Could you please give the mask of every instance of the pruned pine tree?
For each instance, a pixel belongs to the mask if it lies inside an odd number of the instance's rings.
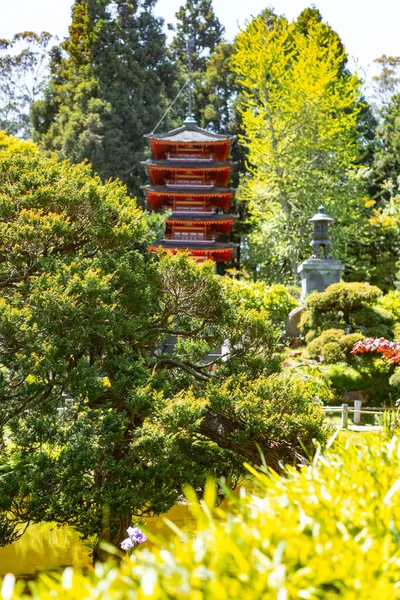
[[[278,346],[278,334],[266,310],[250,309],[230,294],[214,274],[212,263],[198,265],[182,254],[151,260],[146,251],[150,238],[143,215],[120,182],[102,184],[98,176],[91,176],[89,165],[42,157],[35,147],[0,136],[0,332],[0,546],[13,541],[23,533],[22,524],[44,521],[73,525],[84,537],[95,536],[120,543],[132,519],[165,512],[176,502],[186,482],[201,491],[208,476],[225,478],[232,487],[244,473],[243,461],[262,462],[279,471],[284,463],[304,463],[304,455],[313,451],[315,438],[323,443],[328,433],[320,406],[314,402],[315,387],[293,372],[280,373],[283,358]],[[205,363],[204,356],[227,340],[230,354]],[[179,336],[173,355],[161,352],[167,335]]]

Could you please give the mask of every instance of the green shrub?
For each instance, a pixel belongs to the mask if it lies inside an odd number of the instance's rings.
[[[393,330],[394,332],[394,341],[400,341],[400,323],[395,323]]]
[[[354,391],[363,389],[364,383],[363,375],[353,367],[341,364],[339,365],[334,364],[326,367],[326,374],[329,378],[331,383],[331,387],[339,392],[339,394],[350,391]]]
[[[360,332],[368,336],[369,328],[374,330],[381,328],[382,336],[390,330],[392,338],[393,334],[394,319],[393,315],[382,307],[376,305],[382,294],[379,288],[362,283],[351,283],[341,282],[330,286],[322,293],[314,292],[307,298],[306,307],[300,322],[300,328],[307,341],[311,341],[327,329],[342,329],[347,333]]]
[[[133,559],[124,558],[118,568],[113,564],[98,565],[89,575],[68,568],[60,575],[41,574],[29,586],[32,600],[83,600],[89,598],[104,600],[284,600],[294,599],[393,600],[399,599],[399,524],[398,479],[400,468],[400,442],[395,438],[391,441],[375,434],[367,438],[349,439],[322,457],[317,457],[311,466],[300,469],[288,468],[285,478],[253,470],[253,479],[247,489],[243,489],[238,497],[232,496],[228,509],[214,508],[216,488],[209,483],[203,503],[199,503],[194,492],[189,489],[187,495],[197,526],[188,534],[174,527],[175,535],[170,541],[154,541],[153,548],[137,550]],[[21,592],[26,582],[20,583],[12,596],[13,581],[10,576],[4,585],[2,597],[17,600],[28,597]]]
[[[307,351],[310,358],[317,359],[322,357],[324,361],[328,363],[346,362],[352,363],[355,359],[351,352],[353,345],[357,342],[362,340],[365,336],[359,333],[355,333],[346,335],[343,329],[328,329],[320,334],[318,337],[314,338],[307,346]]]
[[[394,335],[394,327],[390,327],[383,325],[377,325],[366,329],[364,337],[378,338],[382,337],[393,341]]]
[[[342,283],[330,285],[324,293],[312,293],[307,300],[300,324],[307,343],[306,351],[311,358],[323,360],[327,364],[347,363],[348,366],[352,366],[360,373],[355,386],[346,376],[332,379],[332,387],[340,395],[348,391],[367,390],[374,404],[382,404],[388,400],[393,390],[388,381],[391,368],[381,360],[376,361],[373,357],[364,355],[356,356],[350,354],[354,344],[366,337],[385,337],[393,340],[395,322],[394,315],[377,303],[382,294],[378,288],[361,283]]]
[[[333,342],[338,344],[341,339],[345,334],[344,330],[338,329],[328,329],[308,344],[307,349],[308,353],[311,358],[317,359],[321,356],[323,351],[323,347],[327,344]]]
[[[380,406],[390,404],[395,393],[395,391],[390,382],[390,376],[393,372],[393,368],[380,358],[362,355],[356,358],[352,366],[344,364],[330,364],[326,366],[326,376],[330,379],[332,391],[337,393],[338,397],[346,392],[359,391],[367,391],[370,397],[372,405]]]
[[[350,319],[351,327],[359,329],[363,328],[368,330],[368,328],[377,327],[384,325],[390,328],[394,326],[394,317],[389,311],[377,306],[365,307],[355,312],[351,313]]]
[[[398,390],[400,389],[400,369],[396,369],[393,374],[390,378],[389,381],[390,385]]]
[[[344,335],[341,339],[340,344],[346,355],[346,360],[350,362],[354,361],[354,355],[351,354],[354,344],[364,339],[366,337],[360,333],[351,333],[353,334]]]
[[[394,316],[396,320],[400,320],[400,290],[394,290],[383,296],[379,301],[379,306],[388,311]]]
[[[323,311],[341,311],[346,315],[361,309],[365,306],[373,305],[382,296],[382,292],[378,287],[369,285],[364,283],[353,282],[349,283],[345,282],[341,282],[330,285],[324,292],[320,293],[315,292],[309,296],[307,303],[308,307],[316,307]]]
[[[324,362],[331,363],[338,363],[345,362],[346,358],[346,355],[344,351],[341,347],[340,343],[334,342],[329,342],[322,347],[322,357]]]

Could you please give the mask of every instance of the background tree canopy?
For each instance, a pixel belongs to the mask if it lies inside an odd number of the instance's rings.
[[[51,34],[47,32],[36,34],[32,32],[16,33],[11,40],[0,40],[0,128],[25,139],[32,136],[32,126],[30,118],[30,108],[33,102],[37,101],[43,93],[47,82],[49,57],[49,47],[55,41]]]
[[[163,20],[155,17],[152,11],[156,0],[135,2],[131,0],[76,0],[73,6],[72,20],[68,37],[60,46],[53,49],[50,67],[51,77],[44,99],[33,106],[33,120],[35,135],[42,148],[56,152],[61,159],[68,158],[77,163],[87,157],[103,180],[118,176],[128,187],[131,194],[138,195],[144,174],[139,163],[144,158],[145,146],[143,135],[150,132],[156,124],[166,107],[166,98],[176,76],[176,67],[168,60],[165,35],[162,30]]]

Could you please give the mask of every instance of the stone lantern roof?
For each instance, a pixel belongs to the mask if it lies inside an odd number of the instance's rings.
[[[312,218],[308,219],[308,222],[314,223],[317,222],[334,223],[336,219],[334,219],[326,213],[326,208],[322,205],[318,207],[318,213],[314,214]]]

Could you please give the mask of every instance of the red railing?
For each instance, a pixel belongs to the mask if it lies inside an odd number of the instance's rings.
[[[206,242],[210,241],[214,242],[216,238],[216,235],[208,235],[201,233],[186,233],[176,232],[172,234],[165,234],[164,239],[169,241],[174,240],[172,241],[202,242]]]
[[[171,153],[167,153],[166,156],[167,160],[186,161],[193,161],[206,162],[213,161],[214,159],[213,154],[207,155],[195,154],[175,153],[177,154]]]
[[[167,187],[195,188],[204,188],[211,189],[215,187],[215,182],[213,181],[208,182],[199,180],[166,180],[165,183]]]

